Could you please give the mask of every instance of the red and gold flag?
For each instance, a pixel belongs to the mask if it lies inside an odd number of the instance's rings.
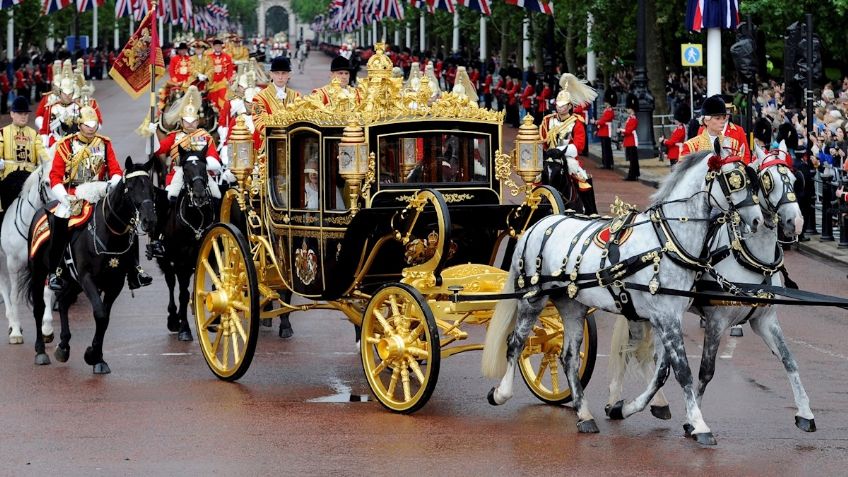
[[[163,56],[156,29],[156,18],[153,11],[145,16],[137,29],[121,51],[110,70],[109,74],[132,98],[137,99],[146,91],[150,91],[151,73],[151,63],[154,57],[155,73],[156,79],[162,78],[165,72]]]

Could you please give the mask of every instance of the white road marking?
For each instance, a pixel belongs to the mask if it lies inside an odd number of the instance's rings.
[[[786,341],[787,341],[805,346],[823,354],[845,361],[848,361],[848,356],[830,351],[819,347],[802,340],[785,337]]]
[[[734,351],[738,343],[737,339],[731,337],[728,341],[724,352],[720,356],[721,359],[732,359]]]

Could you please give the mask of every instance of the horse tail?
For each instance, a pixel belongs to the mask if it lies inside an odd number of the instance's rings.
[[[501,299],[496,306],[492,317],[488,325],[482,359],[482,372],[485,377],[494,378],[502,378],[506,372],[507,361],[506,356],[507,336],[513,329],[515,325],[518,303],[517,299]],[[516,277],[516,270],[512,266],[501,293],[514,293],[514,284]]]
[[[37,265],[34,259],[30,259],[26,268],[24,268],[21,272],[19,283],[19,288],[16,293],[25,298],[30,307],[32,307],[34,303],[34,298],[33,281],[34,269]]]
[[[619,315],[614,325],[610,348],[608,372],[613,379],[617,376],[623,376],[629,363],[634,360],[640,363],[653,358],[653,338],[652,329],[649,322],[634,323],[640,329],[641,333],[635,333],[631,336],[630,322],[623,316]]]

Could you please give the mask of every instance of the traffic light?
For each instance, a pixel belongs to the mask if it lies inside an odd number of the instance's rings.
[[[739,24],[737,31],[737,40],[730,48],[731,56],[736,70],[744,83],[754,83],[758,69],[755,36],[755,31],[753,31],[753,26],[748,26],[747,21]]]
[[[812,41],[812,61],[807,60],[808,49],[806,35],[798,44],[796,70],[794,78],[797,82],[806,81],[808,69],[811,69],[814,83],[820,81],[822,77],[821,42],[817,35],[813,34]]]

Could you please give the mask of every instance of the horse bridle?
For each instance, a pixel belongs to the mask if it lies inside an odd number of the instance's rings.
[[[211,200],[211,190],[208,184],[208,176],[205,175],[205,169],[203,174],[192,176],[189,180],[184,182],[184,188],[186,188],[189,199],[194,207],[200,208],[209,204]],[[196,201],[192,186],[199,181],[204,182],[204,186],[207,191],[207,196],[202,202]],[[198,162],[199,160],[196,156],[192,156],[185,161],[187,162]]]
[[[130,199],[134,212],[133,217],[129,220],[129,224],[113,213],[114,209],[109,202],[109,194],[107,193],[103,202],[102,209],[105,223],[111,234],[118,236],[127,234],[134,228],[138,220],[139,210],[134,202]],[[140,170],[128,174],[122,177],[120,182],[124,184],[124,194],[129,193],[129,187],[127,184],[127,180],[137,177],[145,176],[149,177],[148,171]],[[109,223],[109,217],[113,217],[121,223],[119,227],[123,227],[123,231],[116,231]],[[152,199],[146,199],[142,201],[142,205],[148,202],[153,203]],[[110,215],[105,214],[107,205],[109,209]]]
[[[776,205],[770,202],[770,196],[775,187],[771,175],[768,171],[774,164],[764,163],[759,173],[760,184],[765,196],[765,210],[769,216],[765,223],[775,225],[779,222],[779,208],[783,205],[790,203],[797,203],[797,197],[793,186],[790,181],[791,174],[789,168],[783,164],[777,164],[777,171],[780,177],[783,188],[781,196]]]

